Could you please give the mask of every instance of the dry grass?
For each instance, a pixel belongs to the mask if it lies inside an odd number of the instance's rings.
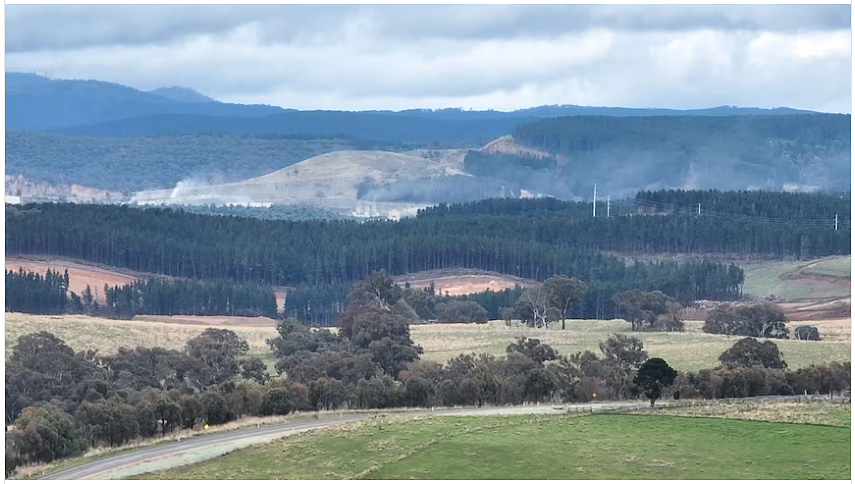
[[[5,313],[5,348],[7,357],[20,335],[43,331],[50,332],[63,340],[76,351],[95,350],[104,355],[114,354],[121,347],[160,347],[179,350],[183,348],[187,340],[198,335],[204,330],[205,326],[149,321],[128,321],[114,320],[78,315],[68,315],[56,316],[15,313]],[[264,354],[270,352],[265,340],[277,335],[275,327],[241,327],[210,324],[209,327],[231,328],[248,342],[251,354]]]
[[[689,371],[716,366],[719,355],[735,343],[740,337],[707,334],[700,331],[702,322],[687,322],[685,333],[630,333],[628,323],[621,321],[572,320],[567,322],[567,329],[562,331],[558,325],[549,330],[533,329],[522,326],[507,327],[500,320],[485,324],[450,324],[416,325],[411,327],[412,340],[424,347],[424,359],[443,362],[462,353],[478,353],[505,354],[507,345],[520,336],[538,338],[554,347],[564,355],[586,350],[598,351],[598,344],[614,333],[631,334],[641,339],[650,355],[665,358],[676,370]],[[61,338],[77,351],[93,349],[103,354],[114,354],[119,347],[158,346],[170,349],[182,349],[187,340],[201,333],[206,326],[152,321],[122,321],[73,315],[53,316],[6,313],[6,356],[20,335],[46,330]],[[831,361],[848,361],[851,353],[851,326],[850,319],[807,322],[819,327],[824,340],[819,342],[788,340],[775,340],[791,369]],[[262,356],[271,367],[274,361],[265,340],[277,335],[275,328],[209,324],[208,326],[232,329],[248,341],[251,354]],[[795,321],[791,326],[805,323]]]
[[[504,354],[509,343],[519,336],[535,337],[552,346],[565,355],[586,350],[598,351],[598,344],[614,333],[632,334],[642,340],[648,354],[666,359],[675,369],[687,371],[716,366],[718,356],[736,342],[740,337],[707,334],[700,331],[702,322],[687,322],[685,333],[631,333],[628,323],[619,320],[609,321],[573,320],[567,322],[567,330],[560,330],[560,324],[549,330],[535,329],[520,326],[506,327],[503,322],[497,321],[482,325],[470,324],[442,324],[412,326],[411,331],[413,340],[425,349],[423,357],[430,360],[443,362],[462,353],[490,353],[498,355]],[[815,342],[788,340],[775,340],[789,365],[794,368],[835,360],[842,361],[851,359],[850,332],[844,328],[849,325],[849,320],[832,322],[809,322],[818,325],[822,334],[824,328],[835,329],[834,340]]]
[[[831,401],[816,401],[803,403],[766,401],[735,403],[722,403],[708,406],[688,407],[665,407],[655,410],[655,413],[681,416],[726,418],[790,423],[827,425],[851,427],[851,404],[842,400],[837,402]],[[640,411],[632,413],[649,413],[649,411]]]

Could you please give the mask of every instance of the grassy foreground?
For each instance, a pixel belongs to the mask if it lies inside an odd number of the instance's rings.
[[[396,421],[367,421],[344,428],[326,429],[237,451],[207,462],[139,476],[144,479],[582,479],[848,479],[850,475],[850,428],[718,419],[636,415],[595,415],[591,416],[451,417]]]

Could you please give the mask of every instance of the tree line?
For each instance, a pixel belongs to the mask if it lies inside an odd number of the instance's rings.
[[[679,190],[643,190],[628,198],[611,198],[611,216],[621,215],[676,212],[680,209],[687,209],[694,212],[701,203],[701,215],[723,213],[754,219],[759,222],[765,220],[775,222],[798,220],[831,220],[837,213],[841,221],[849,221],[851,217],[850,192],[832,193],[812,193],[759,191]],[[494,198],[454,204],[442,203],[419,210],[418,217],[468,216],[479,215],[502,216],[524,216],[578,218],[592,218],[592,201],[570,201],[549,197],[523,199],[515,198]],[[606,201],[601,194],[596,205],[599,216],[606,216]]]
[[[6,271],[5,308],[6,312],[19,312],[41,314],[83,313],[113,318],[130,319],[137,314],[164,315],[190,315],[267,316],[273,318],[278,316],[277,302],[272,287],[253,283],[238,283],[226,281],[174,280],[155,278],[140,280],[121,286],[110,286],[106,284],[103,288],[106,303],[102,305],[97,302],[89,284],[80,296],[69,290],[69,276],[67,270],[63,275],[49,269],[44,276],[36,272],[20,270]]]
[[[19,312],[41,314],[60,314],[66,312],[69,308],[69,299],[67,293],[69,285],[69,278],[68,271],[61,273],[48,269],[44,275],[30,271],[24,271],[22,267],[17,271],[5,270],[5,312]],[[72,298],[77,297],[72,292]]]
[[[777,256],[849,253],[848,233],[737,224],[733,225],[682,215],[571,220],[560,217],[471,216],[406,219],[399,222],[271,221],[226,216],[210,217],[166,209],[140,209],[121,206],[39,204],[6,211],[6,245],[8,253],[34,253],[68,256],[135,270],[196,279],[227,279],[277,285],[347,283],[364,278],[380,267],[392,275],[454,267],[474,268],[541,280],[555,273],[571,274],[590,282],[616,283],[629,278],[656,278],[666,284],[665,274],[691,279],[677,290],[695,292],[694,296],[713,298],[738,291],[739,281],[732,277],[739,269],[711,262],[701,264],[635,263],[628,266],[620,258],[600,252],[604,250],[629,253],[676,252]]]

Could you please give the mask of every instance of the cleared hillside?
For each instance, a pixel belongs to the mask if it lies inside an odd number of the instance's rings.
[[[381,203],[377,207],[372,199],[361,200],[363,193],[369,186],[433,176],[442,176],[455,168],[455,163],[435,161],[428,158],[387,151],[369,150],[340,150],[313,157],[264,175],[239,182],[214,185],[182,183],[170,190],[153,190],[135,193],[133,200],[138,203],[179,203],[190,204],[231,203],[282,204],[308,203],[349,212],[372,211],[385,216],[396,209],[406,215],[414,215],[417,209],[425,204],[409,204]]]
[[[400,285],[408,284],[412,287],[418,289],[424,288],[434,284],[436,292],[454,296],[482,292],[487,290],[496,291],[513,288],[517,285],[525,287],[540,284],[537,281],[499,273],[469,269],[447,269],[443,270],[424,271],[392,277],[394,281]]]
[[[745,282],[742,292],[757,297],[773,297],[784,300],[825,299],[851,297],[851,256],[839,256],[807,261],[791,261],[748,263],[740,264],[745,270]]]

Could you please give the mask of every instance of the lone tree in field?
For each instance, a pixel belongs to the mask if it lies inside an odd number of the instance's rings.
[[[782,356],[776,344],[770,341],[766,341],[762,343],[755,339],[748,337],[740,340],[727,350],[720,355],[719,360],[721,363],[749,367],[757,365],[762,365],[763,367],[777,369],[786,369],[787,365]]]
[[[637,374],[633,381],[638,390],[645,394],[651,403],[652,408],[656,400],[660,398],[662,389],[672,384],[677,376],[677,372],[666,363],[666,361],[660,358],[651,358],[644,362],[639,369]]]
[[[545,281],[543,285],[549,297],[549,303],[556,311],[560,318],[563,331],[565,328],[565,322],[568,315],[573,309],[579,307],[584,299],[588,289],[587,285],[578,279],[564,275],[554,275]]]

